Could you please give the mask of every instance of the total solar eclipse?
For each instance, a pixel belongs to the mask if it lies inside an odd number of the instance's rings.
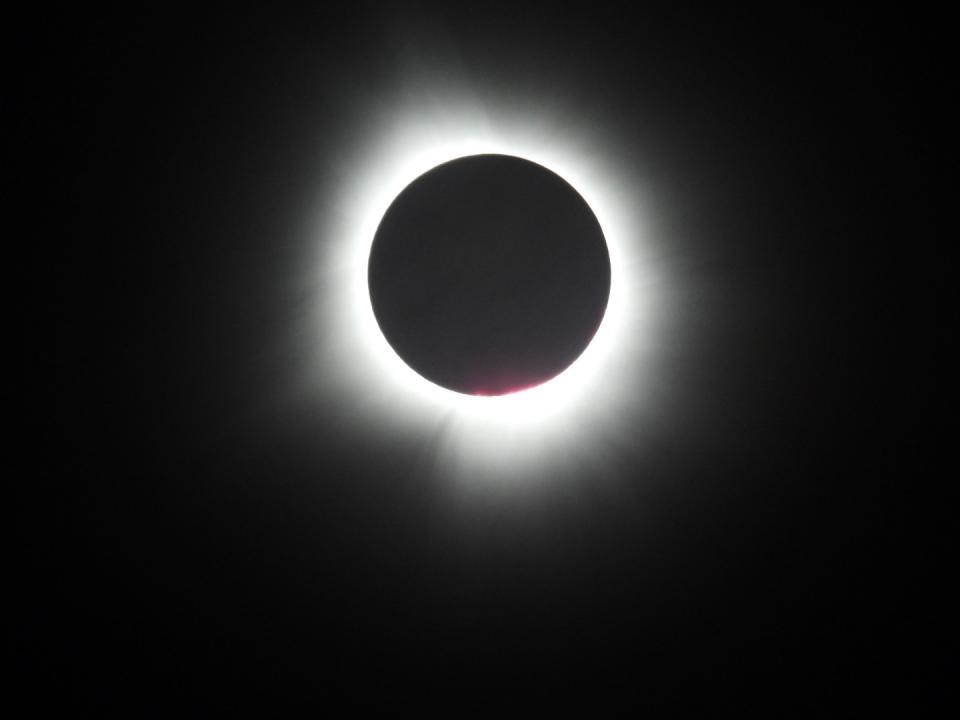
[[[405,363],[430,382],[456,392],[473,395],[504,395],[542,384],[567,369],[588,346],[602,320],[610,291],[611,261],[600,224],[588,204],[570,184],[549,169],[519,157],[489,154],[464,157],[441,164],[412,181],[389,206],[375,233],[368,264],[368,285],[375,319],[389,344]]]

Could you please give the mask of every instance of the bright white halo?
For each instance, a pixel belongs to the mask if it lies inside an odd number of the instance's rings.
[[[319,361],[321,382],[346,416],[356,421],[357,430],[375,437],[399,437],[428,444],[436,455],[429,464],[448,476],[509,480],[551,473],[551,469],[585,460],[603,443],[601,436],[630,420],[643,400],[642,364],[650,349],[647,330],[656,279],[644,259],[639,184],[618,165],[608,138],[570,126],[548,126],[544,116],[512,117],[504,111],[496,124],[470,103],[455,111],[421,106],[372,126],[366,137],[358,137],[353,152],[344,149],[343,167],[350,170],[338,179],[335,203],[324,207],[316,324],[320,328]],[[598,219],[609,250],[611,266],[610,296],[602,324],[586,349],[563,373],[538,386],[508,395],[485,397],[465,395],[435,385],[408,367],[387,342],[374,318],[367,281],[367,265],[374,235],[389,205],[412,180],[442,163],[465,156],[490,153],[512,155],[538,163],[559,175],[582,195]]]

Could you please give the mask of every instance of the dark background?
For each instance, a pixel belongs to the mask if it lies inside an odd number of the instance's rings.
[[[932,710],[952,700],[956,658],[946,587],[948,499],[932,458],[926,358],[935,352],[915,313],[937,240],[927,218],[933,99],[946,88],[934,59],[936,18],[812,9],[764,16],[737,10],[646,12],[593,4],[452,10],[416,3],[384,9],[361,3],[350,8],[180,10],[169,7],[36,13],[8,26],[10,193],[22,228],[7,270],[21,336],[6,392],[18,429],[12,436],[15,490],[16,611],[10,616],[16,663],[32,702],[143,713],[308,705],[443,702],[449,712],[483,703],[510,709],[518,696],[539,706],[624,702],[637,709],[762,709],[766,714],[844,715],[875,706]],[[682,249],[684,286],[702,294],[704,322],[686,327],[692,350],[677,367],[670,426],[651,444],[638,437],[610,458],[623,480],[616,503],[586,496],[544,508],[529,525],[523,513],[444,519],[407,443],[369,445],[342,428],[338,406],[264,412],[265,400],[297,360],[286,339],[302,299],[289,285],[303,254],[297,230],[312,199],[336,182],[323,163],[359,113],[392,85],[398,57],[410,52],[434,70],[451,51],[475,78],[581,94],[585,110],[603,115],[636,144],[623,147],[624,160],[644,156]]]

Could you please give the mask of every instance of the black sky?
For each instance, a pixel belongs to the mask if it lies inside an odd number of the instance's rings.
[[[881,704],[931,709],[949,701],[956,662],[944,590],[945,512],[917,521],[920,510],[941,503],[932,460],[915,436],[918,328],[911,305],[920,265],[906,258],[933,242],[919,209],[933,143],[925,129],[937,77],[931,21],[876,12],[643,12],[624,6],[528,4],[456,10],[418,3],[382,8],[363,3],[343,7],[84,10],[24,17],[11,32],[12,181],[25,256],[10,263],[22,341],[13,378],[15,484],[27,490],[15,512],[19,607],[12,619],[16,658],[34,703],[118,710],[130,716],[293,705],[442,703],[449,713],[488,702],[507,710],[519,697],[541,708],[578,701],[659,710],[761,709],[767,714],[844,715]],[[367,436],[345,421],[343,406],[298,397],[295,379],[310,359],[291,338],[311,296],[301,286],[305,233],[349,170],[339,165],[365,117],[388,110],[404,72],[441,87],[463,83],[565,99],[616,130],[622,162],[647,178],[654,236],[682,296],[682,323],[658,399],[664,419],[655,434],[623,432],[601,461],[615,470],[616,490],[585,475],[576,494],[543,494],[523,507],[446,507],[423,465],[424,442]]]

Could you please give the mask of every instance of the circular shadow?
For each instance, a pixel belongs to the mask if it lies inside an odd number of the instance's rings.
[[[583,198],[562,177],[531,161],[507,155],[476,155],[453,160],[433,168],[410,183],[389,206],[375,234],[368,266],[369,292],[376,320],[387,341],[408,366],[428,380],[449,390],[474,395],[504,395],[543,383],[566,369],[586,348],[601,323],[611,287],[609,254],[599,222]]]

